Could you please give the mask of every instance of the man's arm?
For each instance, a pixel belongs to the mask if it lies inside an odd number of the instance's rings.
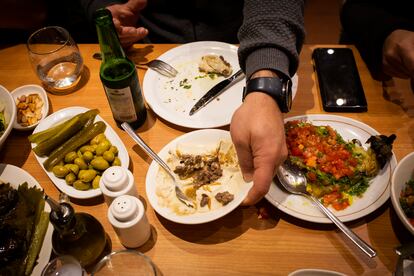
[[[304,2],[288,0],[264,0],[258,5],[256,1],[246,0],[244,8],[244,20],[239,32],[240,47],[238,52],[240,65],[245,71],[247,80],[260,77],[290,77],[296,72],[298,65],[298,58],[304,39],[303,14]],[[260,200],[268,191],[276,169],[287,156],[287,150],[284,133],[283,117],[275,100],[269,95],[259,92],[253,92],[248,94],[242,105],[233,115],[230,128],[232,138],[236,148],[244,178],[248,181],[253,180],[254,185],[243,204],[251,205]]]

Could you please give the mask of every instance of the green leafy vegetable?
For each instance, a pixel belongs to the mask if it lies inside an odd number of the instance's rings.
[[[44,212],[45,202],[43,198],[43,192],[39,189],[35,187],[29,188],[26,182],[18,187],[17,191],[12,188],[9,184],[0,184],[0,204],[8,207],[1,209],[0,215],[0,275],[30,275],[32,271],[41,248],[48,224],[48,213]],[[5,245],[13,245],[8,247]]]

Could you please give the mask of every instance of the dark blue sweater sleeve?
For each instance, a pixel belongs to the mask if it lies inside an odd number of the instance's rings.
[[[244,15],[243,23],[238,34],[240,45],[238,54],[241,68],[245,70],[248,79],[255,72],[262,69],[268,69],[278,71],[288,76],[293,76],[298,67],[299,55],[305,36],[303,12],[304,14],[304,1],[294,0],[245,0],[243,15]]]

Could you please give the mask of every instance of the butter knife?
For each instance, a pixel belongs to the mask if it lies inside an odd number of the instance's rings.
[[[230,77],[218,83],[210,89],[207,93],[203,95],[191,109],[189,113],[190,117],[192,115],[205,106],[222,93],[236,82],[242,78],[238,77],[244,74],[243,73],[241,69],[234,74]]]

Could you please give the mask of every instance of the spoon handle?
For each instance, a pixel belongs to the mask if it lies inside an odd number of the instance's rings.
[[[168,165],[150,148],[134,131],[128,123],[125,122],[121,124],[121,126],[130,136],[153,160],[155,160],[174,180],[175,178],[170,169]]]
[[[376,251],[369,245],[358,236],[349,228],[344,224],[327,208],[317,199],[315,197],[309,196],[308,196],[316,205],[321,211],[325,213],[328,218],[334,223],[335,223],[338,228],[355,244],[365,253],[371,258],[375,257],[376,255]]]

